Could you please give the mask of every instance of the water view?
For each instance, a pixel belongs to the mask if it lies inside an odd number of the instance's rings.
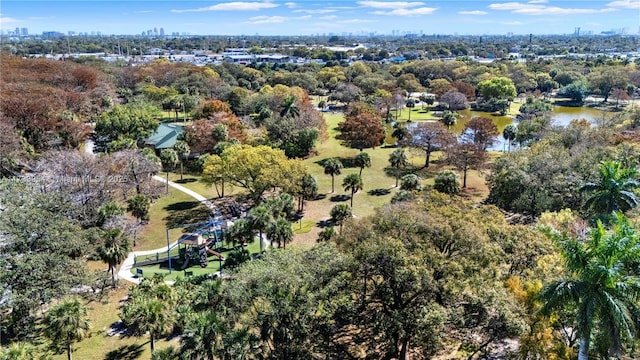
[[[606,112],[595,108],[584,107],[553,106],[552,119],[554,125],[559,126],[567,126],[572,120],[579,119],[585,119],[591,123],[595,124],[610,115]],[[474,111],[467,109],[458,112],[460,116],[455,124],[450,129],[457,134],[461,134],[467,123],[474,117],[486,117],[492,119],[497,126],[501,135],[506,126],[518,122],[513,115],[509,115],[501,116],[486,112]],[[507,149],[507,144],[503,137],[499,135],[495,144],[488,150],[501,151]],[[388,125],[387,131],[388,136],[385,142],[388,144],[394,144],[395,140],[390,135],[393,130],[392,125]]]

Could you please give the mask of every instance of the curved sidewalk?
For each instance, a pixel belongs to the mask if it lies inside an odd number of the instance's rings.
[[[132,273],[131,270],[134,264],[134,260],[136,256],[150,255],[167,251],[166,247],[162,247],[157,249],[131,252],[121,265],[117,275],[118,279],[122,279],[139,285],[141,279]],[[204,204],[208,208],[213,211],[217,209],[216,206],[203,196],[181,185],[171,181],[168,181],[168,185],[194,198]],[[156,175],[152,178],[167,185],[167,180],[164,178]],[[265,235],[261,240],[265,246],[265,250],[270,245]],[[176,245],[177,241],[170,245],[171,248]]]
[[[134,260],[136,256],[150,255],[167,251],[166,246],[158,249],[131,252],[121,265],[117,275],[119,279],[125,280],[139,285],[141,279],[134,275],[131,271],[134,264]],[[181,191],[201,202],[210,209],[213,210],[217,208],[212,203],[203,196],[174,182],[170,181],[167,184],[177,190]],[[167,180],[159,176],[154,176],[153,179],[166,184]],[[175,242],[169,246],[172,247],[178,243]]]

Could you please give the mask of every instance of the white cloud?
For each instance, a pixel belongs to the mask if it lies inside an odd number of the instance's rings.
[[[0,26],[4,27],[6,25],[17,24],[22,22],[22,20],[19,20],[14,18],[8,17],[4,17],[0,15]]]
[[[256,16],[249,19],[249,23],[254,24],[278,23],[282,23],[288,20],[288,18],[287,17],[279,16]]]
[[[319,19],[324,20],[330,20],[335,19],[339,16],[333,15],[329,15],[325,16],[319,17]]]
[[[549,1],[545,0],[531,0],[529,1],[528,2],[528,3],[533,4],[547,3]]]
[[[417,7],[425,4],[422,2],[393,2],[371,1],[358,1],[357,3],[362,6],[380,9],[403,9]]]
[[[640,0],[617,0],[619,1],[614,1],[607,4],[605,6],[620,8],[636,9],[640,9]]]
[[[509,22],[500,22],[500,24],[505,25],[512,25],[514,26],[523,25],[523,23],[518,21],[511,21]]]
[[[279,6],[273,3],[267,2],[229,2],[227,3],[222,3],[206,7],[191,9],[175,9],[170,11],[174,13],[196,12],[219,11],[255,11],[263,9],[274,8]]]
[[[610,8],[599,9],[583,8],[563,8],[559,7],[515,2],[510,2],[506,3],[490,4],[488,8],[495,10],[509,11],[515,14],[530,15],[562,15],[585,14],[592,14],[616,11],[616,9]]]
[[[337,21],[337,23],[344,24],[363,23],[369,23],[376,22],[375,20],[367,19],[347,19],[349,20],[345,20]]]
[[[313,17],[310,15],[306,15],[304,16],[296,17],[274,16],[259,16],[251,17],[247,23],[252,24],[262,24],[279,23],[283,23],[288,21],[297,20],[308,20]]]
[[[297,10],[293,10],[294,13],[298,13],[317,14],[323,14],[335,12],[338,10],[330,9],[299,9]]]
[[[27,19],[32,21],[36,21],[47,20],[54,19],[54,17],[50,17],[52,16],[48,17],[28,17]]]
[[[472,11],[459,11],[458,14],[465,15],[487,15],[488,13],[484,11],[476,10]]]
[[[287,2],[283,5],[287,6],[290,9],[296,8],[297,6],[298,5],[294,2]]]
[[[396,9],[389,11],[376,11],[371,13],[378,15],[401,16],[414,16],[429,15],[434,13],[438,9],[436,8],[421,7],[423,8],[418,8],[408,9],[404,8]]]

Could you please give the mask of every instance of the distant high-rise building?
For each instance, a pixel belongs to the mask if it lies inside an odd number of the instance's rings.
[[[16,27],[14,33],[14,35],[19,36],[20,34],[20,28],[18,27]]]
[[[154,27],[153,32],[153,33],[156,37],[158,35],[158,31],[157,27]]]
[[[574,31],[574,36],[580,36],[580,29],[581,29],[580,27],[576,27]]]
[[[164,35],[165,37],[165,32],[163,27],[162,26],[159,30],[159,35],[163,37]]]

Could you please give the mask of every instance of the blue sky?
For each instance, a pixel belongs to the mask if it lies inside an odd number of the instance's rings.
[[[582,32],[590,31],[597,33],[614,29],[625,29],[627,33],[638,34],[640,30],[640,0],[583,1],[567,0],[492,1],[476,0],[436,1],[263,1],[136,1],[116,0],[110,1],[82,0],[62,1],[2,0],[0,4],[0,28],[4,31],[25,27],[33,34],[51,31],[100,32],[104,34],[139,34],[145,30],[162,27],[168,35],[174,32],[207,35],[289,35],[363,33],[389,34],[393,31],[433,34],[541,34],[572,34],[575,27],[581,27]]]

